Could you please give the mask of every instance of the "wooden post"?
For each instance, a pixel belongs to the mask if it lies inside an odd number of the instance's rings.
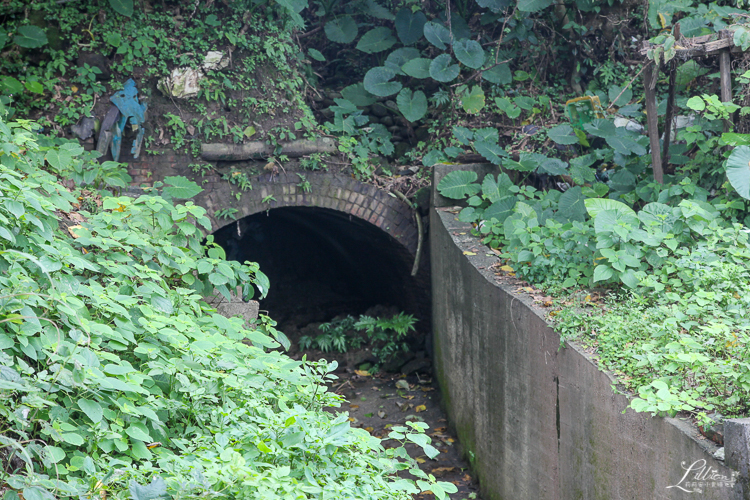
[[[665,125],[663,148],[663,156],[662,160],[664,165],[668,172],[671,172],[669,165],[669,148],[670,146],[674,112],[675,88],[676,84],[676,68],[677,70],[676,60],[672,59],[669,63],[669,82],[667,106],[666,110]],[[676,23],[674,30],[674,37],[678,43],[680,39],[680,24]]]
[[[720,54],[720,72],[721,98],[722,102],[732,102],[731,75],[731,64],[730,49],[728,48],[722,50]],[[731,120],[725,120],[724,125],[724,131],[727,132],[732,128],[732,121]]]
[[[659,140],[658,121],[658,116],[655,87],[651,87],[655,77],[654,72],[659,72],[654,63],[648,61],[648,65],[643,72],[644,80],[646,106],[648,133],[650,142],[652,161],[652,167],[654,178],[658,183],[663,184],[663,173]]]

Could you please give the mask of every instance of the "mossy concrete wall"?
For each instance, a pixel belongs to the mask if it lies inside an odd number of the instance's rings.
[[[615,379],[600,370],[583,350],[572,344],[560,349],[560,337],[548,324],[527,293],[517,293],[521,284],[500,283],[490,267],[498,261],[470,233],[470,227],[457,221],[457,215],[443,208],[432,208],[430,230],[435,368],[450,423],[457,431],[465,453],[477,472],[485,500],[602,499],[742,499],[741,485],[715,481],[719,477],[734,478],[737,473],[712,457],[718,446],[699,435],[690,423],[677,419],[652,417],[627,409],[628,399],[614,391]],[[685,479],[686,469],[697,463]]]

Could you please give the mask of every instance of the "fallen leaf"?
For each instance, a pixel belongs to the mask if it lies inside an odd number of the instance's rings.
[[[355,374],[360,376],[367,377],[372,375],[367,371],[365,370],[355,370]]]
[[[427,409],[425,405],[420,405],[416,407],[415,410],[417,413],[427,411]]]
[[[404,395],[400,396],[404,399],[411,400],[415,398],[416,397],[412,395],[408,396],[402,396]]]
[[[372,433],[374,430],[374,428],[372,427],[365,427],[365,430],[370,433]]]
[[[385,419],[387,416],[386,412],[382,411],[378,411],[378,415],[381,419]]]
[[[428,472],[438,477],[454,471],[456,470],[456,467],[437,467]]]
[[[534,291],[535,290],[531,287],[523,287],[522,290],[528,293],[533,293]]]
[[[395,384],[396,388],[405,390],[409,390],[410,389],[410,385],[409,384],[406,380],[400,379]]]
[[[433,391],[436,389],[433,387],[420,387],[421,391],[426,392]]]
[[[359,405],[350,405],[350,409],[358,409],[359,407]]]
[[[514,270],[511,266],[507,265],[505,265],[500,267],[501,270],[506,272],[510,273],[514,272]]]
[[[421,464],[423,464],[427,461],[425,459],[421,458],[417,458],[416,461]]]
[[[78,238],[79,236],[75,231],[76,229],[80,229],[84,228],[80,225],[75,225],[67,227],[68,231],[73,238]]]

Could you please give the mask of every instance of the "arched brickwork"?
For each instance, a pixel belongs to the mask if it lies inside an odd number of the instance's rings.
[[[328,173],[311,172],[305,174],[306,180],[310,183],[311,189],[307,194],[299,187],[300,177],[293,173],[284,173],[274,176],[265,174],[251,179],[253,189],[242,193],[238,201],[234,194],[239,191],[237,187],[230,185],[227,181],[208,177],[202,193],[195,198],[195,203],[207,209],[214,231],[234,222],[233,219],[216,218],[214,214],[220,209],[233,208],[239,211],[233,215],[237,219],[272,209],[286,207],[315,207],[332,209],[369,222],[388,234],[405,248],[412,256],[417,252],[418,232],[411,208],[398,199],[372,185],[364,183],[347,176]],[[264,202],[270,195],[272,198]]]
[[[199,177],[190,171],[191,157],[167,151],[162,155],[143,155],[139,160],[127,159],[134,186],[163,181],[166,176],[183,175],[196,181],[205,190],[193,199],[196,204],[205,208],[212,224],[211,234],[245,217],[272,209],[287,207],[316,207],[334,210],[366,222],[383,231],[391,237],[394,245],[382,250],[396,254],[402,263],[398,272],[403,274],[405,281],[401,292],[406,302],[412,304],[411,310],[421,319],[420,324],[428,331],[431,320],[430,299],[429,246],[424,242],[418,275],[412,279],[409,275],[416,253],[418,241],[418,231],[412,210],[406,203],[372,185],[361,182],[347,175],[324,172],[304,172],[305,179],[310,183],[311,191],[305,194],[298,185],[302,181],[296,173],[264,174],[251,178],[253,190],[243,191],[215,173]],[[217,218],[214,213],[225,208],[235,208],[234,218]],[[271,195],[268,203],[262,201]]]

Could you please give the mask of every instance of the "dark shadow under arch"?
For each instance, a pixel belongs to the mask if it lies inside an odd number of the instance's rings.
[[[216,241],[224,247],[230,260],[259,262],[262,271],[270,278],[271,288],[267,298],[261,302],[261,309],[265,309],[281,324],[290,322],[300,326],[312,322],[329,320],[339,314],[361,314],[374,305],[392,306],[419,317],[422,329],[429,326],[429,294],[424,276],[415,278],[410,275],[414,256],[403,244],[378,227],[364,220],[341,211],[316,207],[281,207],[253,214],[229,224],[215,232]]]

